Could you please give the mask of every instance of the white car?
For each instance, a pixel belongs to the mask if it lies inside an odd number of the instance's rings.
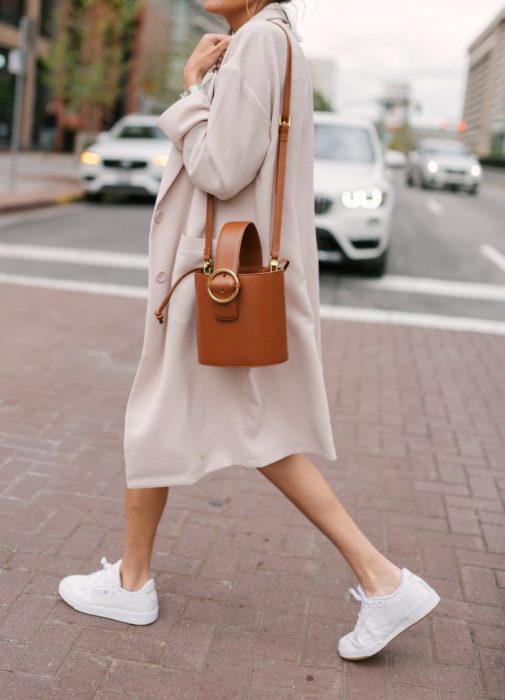
[[[315,129],[315,152],[314,173],[316,230],[319,260],[330,262],[351,261],[359,270],[374,275],[382,275],[385,270],[390,237],[394,192],[376,130],[372,120],[362,117],[337,113],[316,111],[314,115]]]
[[[414,151],[410,151],[405,173],[406,183],[410,186],[418,185],[426,189],[449,187],[453,189],[465,189],[472,194],[477,194],[482,180],[482,169],[478,160],[464,143],[455,139],[425,138],[419,140]]]
[[[172,143],[157,124],[158,117],[154,115],[129,115],[119,120],[108,132],[102,132],[96,141],[80,154],[80,177],[88,199],[99,198],[104,192],[115,192],[125,194],[139,194],[156,196]]]

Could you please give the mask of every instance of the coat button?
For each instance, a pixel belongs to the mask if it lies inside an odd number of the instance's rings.
[[[155,221],[156,223],[160,223],[162,221],[163,217],[163,213],[162,211],[158,209],[155,214]]]
[[[156,281],[162,283],[160,282],[164,282],[166,279],[166,274],[164,270],[158,270],[155,276]]]

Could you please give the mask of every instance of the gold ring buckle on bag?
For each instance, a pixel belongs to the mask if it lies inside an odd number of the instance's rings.
[[[211,298],[218,303],[224,304],[229,302],[235,298],[238,295],[240,287],[240,282],[238,277],[236,273],[232,270],[224,268],[220,268],[215,270],[209,275],[207,283],[207,290]],[[215,296],[210,288],[210,284],[213,279],[218,273],[226,273],[232,276],[235,282],[235,288],[233,292],[229,297],[224,299]]]

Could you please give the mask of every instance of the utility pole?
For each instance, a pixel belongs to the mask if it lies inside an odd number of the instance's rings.
[[[10,73],[16,76],[15,83],[15,90],[13,116],[13,124],[11,138],[10,176],[9,181],[10,190],[16,190],[17,164],[19,148],[22,108],[24,86],[28,54],[33,48],[35,37],[35,25],[33,20],[25,15],[20,19],[19,32],[19,47],[10,51],[9,56],[8,69]]]

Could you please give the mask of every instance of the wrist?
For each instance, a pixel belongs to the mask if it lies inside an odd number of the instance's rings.
[[[193,70],[186,72],[185,70],[183,77],[183,85],[184,89],[188,89],[191,86],[202,82],[203,76],[200,72]]]

